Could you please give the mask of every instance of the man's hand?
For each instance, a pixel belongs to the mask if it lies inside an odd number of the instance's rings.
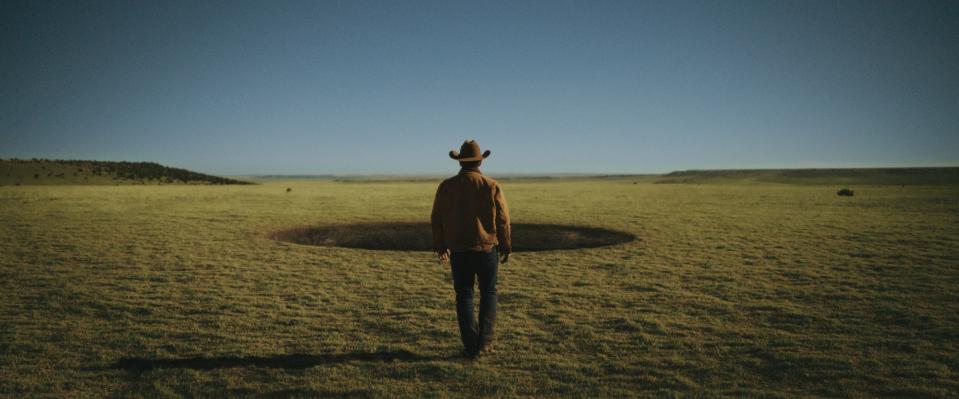
[[[500,263],[508,263],[510,258],[511,252],[511,250],[503,250],[502,252],[501,250],[502,257],[500,261]]]
[[[445,263],[449,261],[450,254],[450,250],[446,248],[446,250],[437,253],[438,259],[438,263]]]

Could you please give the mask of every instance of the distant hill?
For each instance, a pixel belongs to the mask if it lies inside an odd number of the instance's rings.
[[[30,160],[12,159],[0,160],[0,184],[5,185],[101,185],[158,184],[253,184],[247,182],[199,173],[183,169],[164,166],[153,162],[128,162],[73,160],[52,160],[35,158]]]
[[[654,183],[690,183],[694,184],[701,183],[752,182],[763,183],[871,185],[959,185],[959,167],[917,167],[915,168],[844,168],[822,169],[769,169],[735,170],[692,170],[671,172],[658,178]]]

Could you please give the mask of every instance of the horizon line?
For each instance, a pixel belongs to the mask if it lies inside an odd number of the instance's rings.
[[[788,167],[704,168],[676,169],[665,172],[510,172],[494,173],[499,176],[512,177],[621,177],[658,176],[681,172],[713,172],[736,171],[772,171],[795,170],[858,170],[901,169],[944,169],[959,168],[959,163],[955,164],[906,166],[860,166],[818,167]],[[276,173],[254,174],[222,174],[227,177],[280,178],[345,178],[368,177],[401,177],[430,178],[448,176],[450,173],[427,173],[411,172],[409,173]]]
[[[763,165],[757,166],[713,167],[703,167],[683,168],[655,171],[584,171],[522,172],[512,171],[492,172],[496,175],[508,177],[584,177],[607,176],[655,176],[678,172],[701,171],[759,171],[792,170],[865,169],[910,169],[933,168],[959,168],[959,160],[948,162],[942,162],[899,164],[851,164],[780,166]],[[448,176],[458,168],[451,168],[441,172],[427,172],[419,171],[395,173],[372,172],[327,172],[293,173],[260,172],[254,173],[224,173],[174,164],[151,160],[105,160],[70,158],[14,157],[1,157],[0,161],[81,161],[104,162],[153,162],[167,167],[180,168],[195,172],[226,177],[276,178],[283,177],[294,178],[312,177],[345,178],[368,177],[405,177],[428,178],[443,176]]]

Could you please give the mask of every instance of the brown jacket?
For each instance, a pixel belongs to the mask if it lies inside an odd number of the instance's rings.
[[[469,251],[489,252],[495,244],[502,251],[511,251],[511,237],[510,222],[507,204],[500,186],[494,179],[484,176],[478,168],[462,168],[459,174],[443,181],[438,187],[434,201],[431,218],[435,252],[442,252],[448,249],[454,252]]]

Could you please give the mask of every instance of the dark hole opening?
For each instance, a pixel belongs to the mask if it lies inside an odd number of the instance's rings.
[[[431,226],[427,223],[405,222],[389,222],[387,223],[372,223],[338,224],[293,228],[275,232],[270,235],[271,239],[305,245],[343,247],[376,250],[418,251],[432,251],[432,239]],[[637,239],[634,234],[602,228],[568,225],[518,223],[512,225],[513,250],[519,252],[541,251],[599,247],[629,242]]]

